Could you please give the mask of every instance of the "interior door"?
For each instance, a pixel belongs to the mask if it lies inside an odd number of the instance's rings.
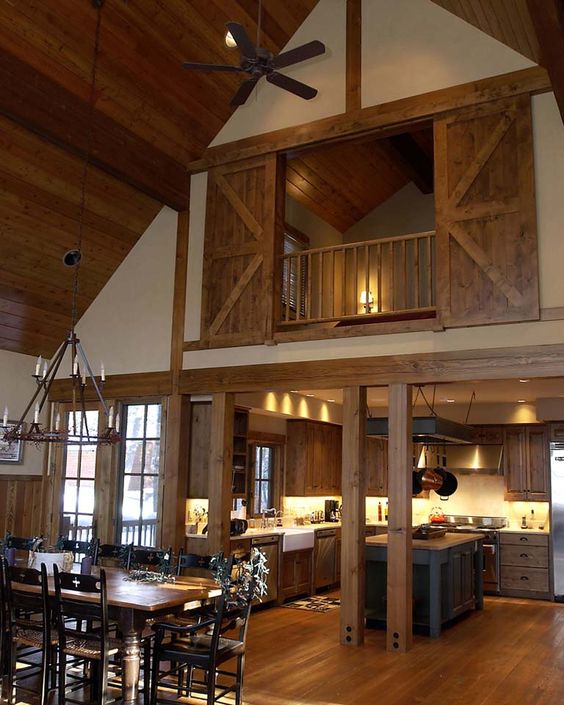
[[[442,323],[447,327],[478,325],[539,319],[537,244],[533,164],[533,147],[530,99],[527,95],[488,104],[437,118],[435,122],[435,183],[437,263],[436,296]]]

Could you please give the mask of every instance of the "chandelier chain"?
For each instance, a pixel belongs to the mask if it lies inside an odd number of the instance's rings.
[[[96,28],[90,79],[90,89],[88,107],[86,155],[83,166],[80,189],[79,224],[77,248],[78,252],[82,255],[82,247],[86,202],[86,186],[91,157],[93,143],[95,95],[101,28],[101,24],[103,3],[95,3],[96,11]],[[74,331],[78,318],[79,275],[81,262],[80,256],[74,270],[72,309],[72,330]]]

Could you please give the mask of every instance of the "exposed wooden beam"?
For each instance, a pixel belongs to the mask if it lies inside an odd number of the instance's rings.
[[[298,388],[326,389],[328,378],[335,387],[362,385],[373,386],[384,385],[394,382],[414,384],[484,379],[500,379],[526,377],[553,377],[564,376],[564,344],[551,344],[525,347],[480,349],[476,350],[322,360],[183,370],[180,385],[181,393],[209,393],[218,391],[245,392],[272,390],[285,391]]]
[[[389,506],[387,554],[387,650],[403,654],[411,648],[412,642],[412,491],[411,483],[412,465],[412,395],[410,386],[403,384],[392,384],[389,388],[388,490]]]
[[[207,149],[202,159],[190,163],[187,168],[193,173],[204,171],[215,165],[223,164],[278,151],[285,151],[326,141],[341,139],[352,135],[359,136],[395,125],[407,125],[428,119],[438,114],[466,106],[477,105],[501,98],[530,93],[536,94],[552,90],[547,71],[540,67],[534,67],[406,98],[319,120],[247,138]]]
[[[27,64],[0,47],[0,114],[51,143],[84,160],[88,147],[88,136],[86,127],[89,117],[89,106],[86,102]],[[178,210],[185,210],[188,206],[184,166],[169,157],[110,118],[95,109],[93,127],[93,142],[91,152],[91,163],[105,172],[129,184],[149,196]]]
[[[395,161],[403,172],[419,189],[424,194],[429,194],[434,192],[434,175],[433,162],[425,153],[409,133],[405,133],[398,135],[392,136],[387,139],[387,143],[390,145]]]
[[[346,112],[356,111],[361,109],[361,71],[362,67],[361,50],[362,26],[361,12],[362,6],[362,0],[347,0],[346,45]]]
[[[212,397],[211,424],[211,434],[209,468],[208,548],[210,553],[216,553],[222,551],[228,556],[230,550],[230,514],[232,503],[232,465],[233,445],[234,395],[226,393],[214,393]]]
[[[117,375],[107,375],[104,387],[104,394],[106,398],[116,398],[120,399],[133,396],[141,397],[160,396],[169,396],[172,392],[171,372],[138,373]],[[70,379],[56,379],[50,389],[49,401],[58,401],[63,402],[72,400],[72,384]],[[95,401],[98,397],[90,384],[85,391],[85,401]]]
[[[346,387],[343,392],[342,495],[343,506],[346,507],[346,522],[342,523],[341,564],[341,591],[340,642],[345,645],[361,645],[364,641],[365,583],[365,515],[366,481],[366,416],[367,402],[366,387]]]
[[[563,121],[564,120],[564,0],[528,0],[527,4],[540,47],[543,65],[547,68],[555,95]]]

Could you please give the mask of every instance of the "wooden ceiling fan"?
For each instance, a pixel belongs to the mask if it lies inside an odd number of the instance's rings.
[[[259,3],[259,16],[256,47],[251,41],[246,31],[242,25],[232,22],[226,24],[227,29],[240,52],[240,66],[184,62],[183,67],[187,69],[196,69],[208,71],[245,72],[251,76],[243,81],[231,101],[231,106],[239,106],[245,103],[258,81],[264,76],[267,81],[306,100],[316,97],[318,90],[277,71],[325,53],[325,45],[317,39],[275,56],[268,50],[259,46],[261,23],[261,3]]]

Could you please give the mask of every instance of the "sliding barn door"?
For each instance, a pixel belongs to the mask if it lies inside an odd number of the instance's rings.
[[[528,97],[519,98],[487,105],[439,118],[435,122],[435,180],[437,247],[436,272],[437,300],[443,325],[453,327],[539,319],[537,242],[535,212],[532,135],[530,101]]]
[[[202,316],[202,338],[211,347],[259,344],[272,339],[276,302],[279,297],[278,277],[273,276],[278,263],[275,253],[280,252],[281,223],[277,208],[280,198],[277,155],[266,155],[259,158],[213,168],[209,171],[204,261]]]

